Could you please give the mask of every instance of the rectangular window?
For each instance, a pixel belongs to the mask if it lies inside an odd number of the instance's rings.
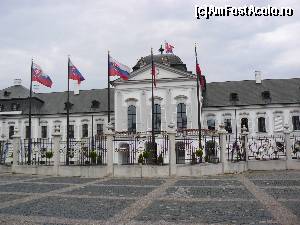
[[[28,139],[30,135],[29,133],[30,131],[29,126],[26,126],[25,129],[25,138]]]
[[[232,130],[231,119],[225,119],[224,121],[225,129],[228,133],[232,133]]]
[[[41,138],[47,138],[47,126],[41,126]]]
[[[215,120],[213,119],[208,119],[207,122],[208,130],[215,130]]]
[[[258,132],[266,132],[265,119],[264,117],[259,117],[258,120]]]
[[[292,116],[292,118],[293,130],[300,130],[300,121],[299,116]]]
[[[83,124],[82,127],[82,137],[84,138],[88,137],[88,124]]]
[[[9,126],[9,139],[13,139],[12,138],[14,134],[14,126]]]
[[[74,138],[74,125],[69,125],[69,138],[75,139]]]
[[[103,133],[103,124],[97,124],[97,135],[102,135]]]

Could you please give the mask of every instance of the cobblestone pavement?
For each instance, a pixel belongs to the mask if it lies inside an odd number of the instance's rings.
[[[92,224],[122,224],[135,225],[139,224],[148,225],[163,224],[167,225],[184,224],[273,224],[300,224],[300,171],[275,171],[271,172],[252,172],[236,175],[229,175],[194,178],[154,179],[114,179],[110,178],[98,179],[28,176],[24,175],[0,174],[0,224],[37,224],[41,225]]]

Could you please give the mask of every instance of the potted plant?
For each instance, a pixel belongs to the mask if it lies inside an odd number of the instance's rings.
[[[102,164],[102,154],[100,153],[97,157],[97,164],[100,165]]]
[[[199,156],[199,162],[202,163],[203,152],[202,148],[198,148],[200,149],[197,149],[195,153],[198,158]]]
[[[163,165],[163,160],[164,162],[163,156],[160,152],[159,158],[158,156],[157,161],[158,165]]]
[[[50,164],[50,160],[53,156],[53,152],[51,151],[47,151],[45,154],[46,158],[46,163],[48,158],[49,165]]]
[[[142,165],[144,161],[143,154],[139,154],[138,161],[139,165]]]
[[[96,164],[97,156],[97,154],[95,150],[92,150],[89,154],[90,160],[91,158],[91,163],[94,164]]]
[[[145,160],[146,165],[148,161],[150,157],[150,155],[151,155],[149,151],[148,152],[147,150],[143,152],[143,157]]]
[[[196,164],[197,160],[196,162],[196,158],[195,153],[192,153],[192,157],[191,164]]]

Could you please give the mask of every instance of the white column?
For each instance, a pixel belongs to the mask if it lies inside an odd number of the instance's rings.
[[[223,128],[225,127],[223,123],[219,126],[219,129],[218,133],[220,136],[220,161],[223,165],[223,174],[226,171],[227,167],[226,150],[226,137],[227,131]]]
[[[168,129],[169,143],[169,176],[176,176],[176,159],[175,142],[175,136],[176,134],[175,125],[174,123],[170,123],[168,126],[169,130]]]
[[[19,131],[17,127],[14,128],[13,143],[13,161],[12,172],[15,172],[15,168],[18,164],[19,158],[20,142],[20,138]]]
[[[59,153],[60,147],[61,135],[60,130],[58,126],[55,126],[54,131],[53,135],[52,133],[53,149],[54,165],[54,171],[55,175],[59,175],[58,173],[60,162],[60,151]]]
[[[245,154],[245,158],[247,162],[248,160],[248,142],[247,144],[248,140],[248,136],[249,132],[247,132],[247,129],[244,125],[242,128],[242,148],[244,148]]]
[[[286,150],[286,157],[287,161],[293,160],[292,159],[292,143],[290,137],[290,133],[291,133],[289,129],[289,125],[287,124],[285,124],[284,127],[284,134]]]
[[[112,129],[113,128],[110,122],[107,126],[107,131],[105,132],[107,144],[107,175],[109,176],[113,176],[114,171],[113,170],[113,155],[114,151],[113,146],[113,141],[114,131],[113,133]]]

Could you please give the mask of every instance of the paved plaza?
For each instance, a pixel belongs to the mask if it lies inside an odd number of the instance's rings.
[[[273,172],[250,172],[242,174],[214,176],[195,178],[154,179],[122,178],[118,179],[108,178],[103,179],[29,176],[25,175],[4,173],[0,174],[0,224],[38,224],[42,225],[87,224],[140,224],[147,225],[164,224],[168,225],[177,224],[282,224],[300,224],[300,171],[275,171]]]

